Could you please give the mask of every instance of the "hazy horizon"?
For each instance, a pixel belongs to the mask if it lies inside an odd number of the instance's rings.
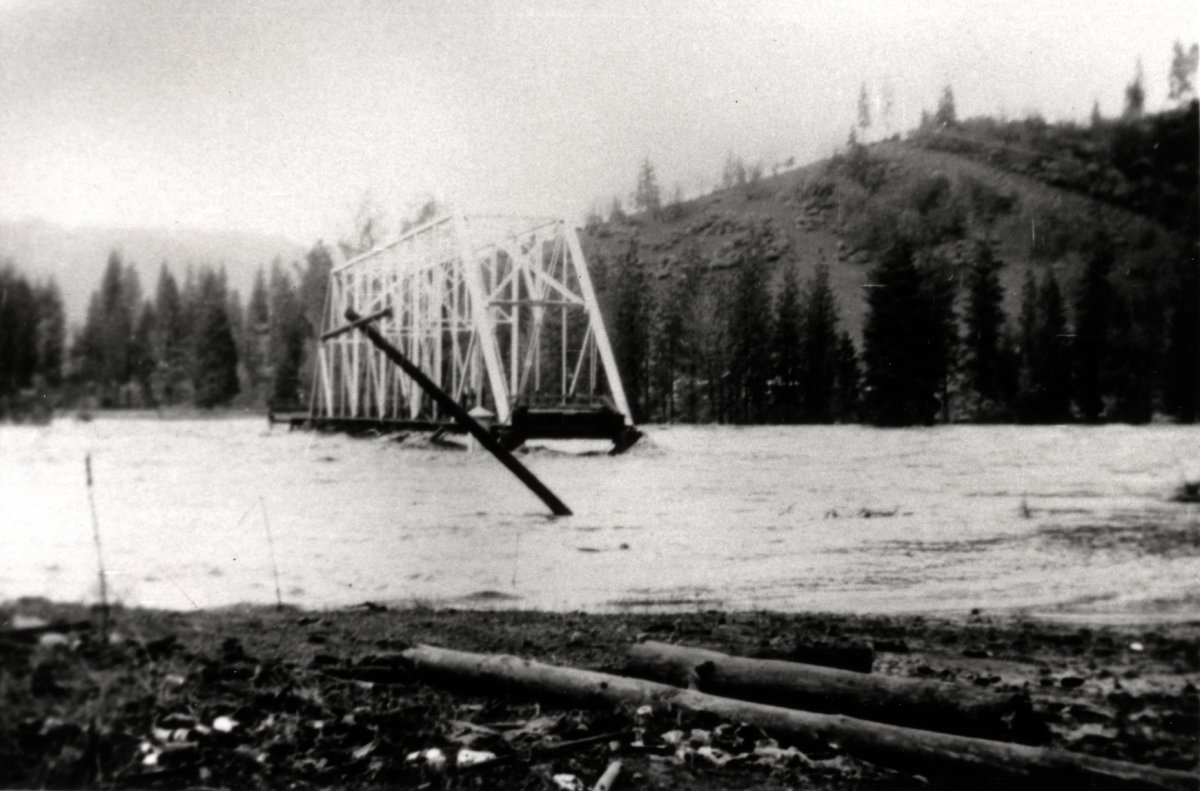
[[[1165,107],[1172,42],[1191,43],[1200,15],[1193,2],[1159,2],[1041,3],[1022,2],[752,3],[731,10],[715,3],[465,3],[359,3],[102,2],[1,2],[0,219],[36,218],[68,227],[192,228],[278,234],[304,245],[346,234],[365,195],[394,222],[426,193],[471,211],[580,216],[590,207],[628,196],[644,156],[656,166],[663,191],[693,196],[713,188],[728,152],[770,168],[792,157],[799,164],[826,156],[843,143],[855,119],[859,87],[865,82],[875,101],[888,89],[896,102],[890,132],[911,128],[948,83],[953,87],[960,116],[1043,114],[1048,120],[1087,119],[1096,101],[1106,115],[1116,115],[1141,57],[1149,111]]]

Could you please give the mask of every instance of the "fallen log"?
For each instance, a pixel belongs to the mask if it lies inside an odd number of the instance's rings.
[[[451,687],[513,692],[593,706],[639,706],[644,704],[750,724],[789,742],[831,744],[845,753],[880,765],[922,774],[1010,785],[1015,782],[1029,783],[1039,788],[1057,785],[1064,788],[1101,790],[1114,789],[1197,791],[1198,780],[1189,773],[1076,754],[1062,751],[953,735],[855,719],[847,716],[807,712],[722,697],[649,681],[584,670],[552,666],[511,656],[478,654],[419,645],[404,652],[420,681]]]
[[[1034,714],[1028,696],[1017,693],[1005,695],[977,688],[935,681],[871,675],[832,668],[777,660],[741,658],[710,650],[647,641],[630,647],[626,670],[633,675],[724,696],[821,713],[844,714],[856,718],[949,733],[1030,743],[1038,741],[1045,727]]]

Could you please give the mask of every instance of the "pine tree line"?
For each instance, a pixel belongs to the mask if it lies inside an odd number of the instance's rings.
[[[1111,421],[1143,423],[1164,414],[1180,422],[1195,422],[1200,407],[1200,265],[1194,250],[1181,250],[1166,298],[1147,272],[1116,277],[1113,242],[1101,235],[1094,240],[1083,273],[1068,295],[1052,267],[1025,273],[1016,316],[1007,315],[1001,273],[1004,267],[988,243],[976,240],[966,265],[940,260],[932,250],[897,241],[883,256],[865,289],[866,312],[861,353],[841,326],[828,266],[821,264],[802,289],[792,264],[784,262],[778,288],[773,288],[760,233],[751,232],[734,254],[732,273],[713,271],[695,244],[689,243],[661,286],[652,285],[635,239],[612,268],[600,255],[593,261],[602,307],[609,322],[619,368],[636,421],[782,423],[862,421],[885,426],[922,425],[949,421],[1047,423]]]
[[[54,405],[51,394],[61,385],[66,333],[65,315],[60,289],[53,279],[39,283],[31,282],[20,273],[10,260],[0,264],[0,419],[37,417],[48,414]]]
[[[186,267],[181,281],[166,262],[161,267],[152,293],[145,293],[136,268],[114,251],[90,300],[84,322],[66,343],[66,326],[60,293],[55,283],[29,284],[11,264],[0,269],[0,419],[23,390],[25,401],[37,393],[58,404],[103,407],[152,407],[186,405],[208,408],[233,404],[290,408],[305,407],[311,382],[311,366],[331,262],[328,250],[318,242],[301,262],[288,267],[276,259],[267,272],[259,268],[247,302],[229,284],[223,267]]]
[[[885,253],[866,287],[862,352],[842,327],[827,265],[820,264],[806,284],[799,283],[793,263],[771,266],[764,229],[751,228],[734,252],[731,268],[716,270],[692,242],[661,284],[652,284],[635,240],[615,263],[595,255],[593,275],[632,409],[638,421],[759,423],[844,422],[859,420],[880,425],[909,425],[948,421],[1052,423],[1112,421],[1145,422],[1160,414],[1193,423],[1200,411],[1200,268],[1194,245],[1179,251],[1165,295],[1151,272],[1132,267],[1103,234],[1093,240],[1082,276],[1065,292],[1053,267],[1026,271],[1015,316],[1007,316],[1000,274],[1004,266],[987,243],[976,242],[966,266],[939,261],[934,253],[899,241]],[[220,269],[188,267],[181,283],[164,263],[152,294],[144,294],[136,269],[112,253],[83,323],[68,345],[62,300],[55,282],[30,283],[10,263],[0,268],[0,417],[16,416],[57,400],[108,406],[226,405],[298,407],[306,403],[331,258],[319,243],[297,264],[260,269],[245,304]]]

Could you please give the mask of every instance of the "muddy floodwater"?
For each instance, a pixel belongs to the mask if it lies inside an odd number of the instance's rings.
[[[651,427],[645,441],[623,457],[581,453],[587,446],[536,447],[521,458],[576,514],[552,519],[538,500],[487,454],[438,449],[416,439],[403,443],[270,429],[261,418],[174,420],[125,417],[58,421],[47,427],[0,427],[0,601],[25,595],[94,600],[99,589],[83,457],[92,453],[95,506],[111,595],[129,604],[184,609],[276,600],[270,537],[283,601],[309,607],[341,606],[370,600],[553,609],[732,608],[882,612],[1020,608],[1066,616],[1145,620],[1200,616],[1200,507],[1169,501],[1182,480],[1200,478],[1200,427],[945,427],[894,431],[856,427]]]

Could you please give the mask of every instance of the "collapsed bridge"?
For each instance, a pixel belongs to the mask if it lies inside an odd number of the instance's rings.
[[[308,421],[313,427],[347,431],[416,429],[446,432],[460,430],[451,415],[359,333],[333,333],[349,310],[374,318],[374,327],[457,404],[492,423],[492,431],[510,449],[530,439],[600,438],[613,440],[615,452],[628,448],[638,437],[576,230],[561,219],[447,214],[403,233],[396,239],[332,267],[323,319],[325,334],[317,350],[314,394]]]

